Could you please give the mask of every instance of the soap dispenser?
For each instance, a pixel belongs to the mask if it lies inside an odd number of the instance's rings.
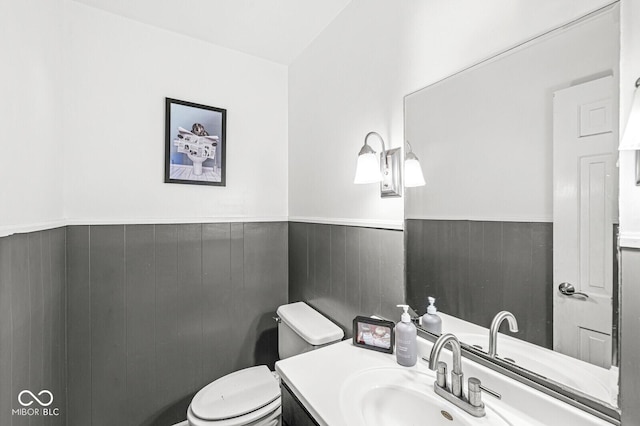
[[[442,333],[442,319],[437,314],[437,309],[434,304],[436,299],[432,297],[428,297],[429,304],[426,312],[421,319],[421,326],[427,331],[434,334],[439,335]]]
[[[395,330],[396,358],[399,365],[410,367],[415,365],[417,361],[417,331],[416,327],[412,322],[408,312],[409,306],[407,305],[397,305],[397,307],[403,308],[404,312],[401,316],[401,322],[397,323]]]

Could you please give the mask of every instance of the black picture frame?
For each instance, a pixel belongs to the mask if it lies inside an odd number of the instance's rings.
[[[226,109],[165,97],[165,183],[220,186],[226,186]]]
[[[353,321],[353,344],[360,347],[384,353],[392,354],[394,350],[395,338],[394,332],[395,326],[395,322],[362,316],[356,316]],[[372,335],[368,338],[365,336],[368,331]],[[382,328],[383,332],[379,332],[380,328]]]

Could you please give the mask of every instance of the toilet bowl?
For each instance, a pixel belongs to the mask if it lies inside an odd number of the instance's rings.
[[[203,171],[203,162],[209,159],[215,160],[218,136],[199,136],[179,126],[178,131],[178,137],[174,140],[174,144],[177,148],[177,152],[186,154],[193,164],[193,173],[198,176],[202,175]]]
[[[193,173],[198,176],[202,175],[203,171],[203,167],[202,166],[203,162],[207,160],[209,158],[207,157],[203,157],[201,156],[199,157],[190,153],[186,155],[189,157],[188,158],[192,161],[193,165]]]
[[[278,376],[264,365],[242,369],[219,378],[202,389],[195,395],[187,411],[187,418],[189,426],[279,426],[281,414],[280,382]],[[277,309],[278,319],[278,339],[279,355],[282,359],[327,345],[341,340],[345,334],[339,327],[303,302],[298,302],[281,306]]]

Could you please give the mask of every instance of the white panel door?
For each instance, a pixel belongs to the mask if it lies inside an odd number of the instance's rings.
[[[554,92],[553,149],[554,197],[554,308],[554,350],[606,368],[611,366],[611,343],[614,245],[613,224],[617,222],[617,114],[614,81],[613,77],[606,77]],[[564,294],[560,290],[561,283],[568,283],[574,288],[575,295]]]

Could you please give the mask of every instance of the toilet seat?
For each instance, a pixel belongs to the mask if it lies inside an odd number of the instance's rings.
[[[267,405],[243,416],[226,419],[218,421],[209,421],[201,419],[194,414],[190,405],[187,414],[187,418],[190,426],[267,426],[278,425],[281,412],[281,401],[280,398]]]
[[[280,392],[279,381],[267,367],[263,365],[240,370],[220,378],[200,390],[194,397],[189,407],[188,417],[192,426],[208,425],[225,426],[234,426],[256,424],[263,423],[253,423],[263,418],[268,417],[276,411],[280,413]]]

